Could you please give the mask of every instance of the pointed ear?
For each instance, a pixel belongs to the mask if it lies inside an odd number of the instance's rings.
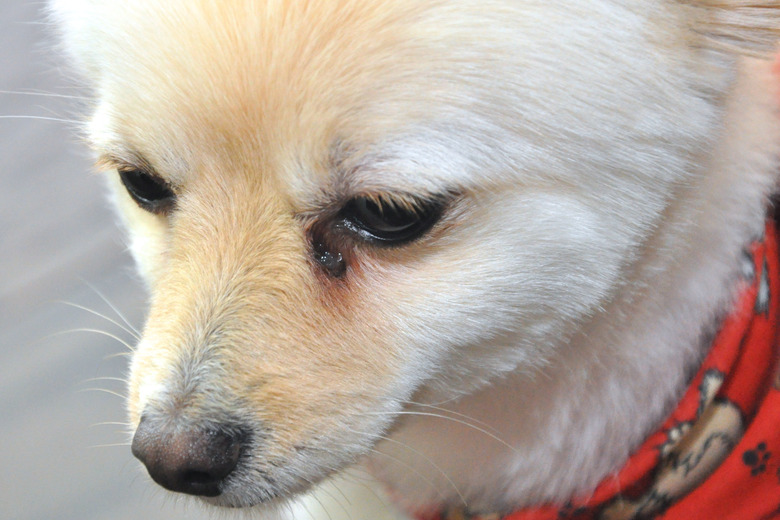
[[[777,50],[780,43],[780,0],[682,0],[683,3],[693,6],[698,11],[693,29],[704,38],[705,46],[730,53],[760,57],[769,57]]]

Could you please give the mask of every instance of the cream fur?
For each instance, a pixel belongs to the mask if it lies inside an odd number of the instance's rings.
[[[293,495],[360,459],[409,511],[465,501],[474,509],[514,508],[588,492],[614,471],[671,409],[705,348],[702,338],[731,301],[741,247],[760,232],[770,194],[776,189],[780,143],[777,80],[767,60],[736,58],[739,53],[767,55],[779,28],[776,2],[766,2],[759,14],[737,2],[650,0],[506,1],[502,0],[269,2],[62,0],[52,4],[67,47],[95,89],[96,105],[86,133],[104,165],[133,164],[140,155],[179,191],[178,207],[170,217],[148,214],[131,201],[112,171],[107,175],[152,299],[149,319],[133,361],[128,398],[132,428],[142,412],[177,417],[182,427],[230,415],[268,434],[213,504],[250,506],[276,494]],[[334,283],[312,266],[308,231],[352,196],[387,192],[419,195],[458,194],[438,225],[421,240],[394,250],[353,243],[345,283]],[[274,484],[253,478],[257,472],[272,473]]]

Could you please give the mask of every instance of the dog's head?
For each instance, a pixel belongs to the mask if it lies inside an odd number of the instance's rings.
[[[688,2],[665,1],[335,1],[320,2],[250,1],[102,2],[82,0],[54,5],[70,49],[94,86],[97,102],[87,131],[129,231],[131,248],[151,289],[151,311],[132,363],[128,403],[136,451],[156,480],[168,488],[208,496],[221,505],[244,506],[295,493],[368,452],[413,394],[427,388],[452,395],[479,387],[503,372],[536,368],[609,298],[631,270],[679,183],[695,172],[695,155],[708,148],[719,114],[719,99],[729,79],[727,61],[692,28],[705,9]]]

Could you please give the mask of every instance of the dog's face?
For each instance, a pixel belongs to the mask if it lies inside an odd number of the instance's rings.
[[[685,21],[691,8],[669,1],[434,1],[427,0],[295,2],[96,2],[85,0],[57,7],[72,50],[95,86],[98,102],[88,131],[128,228],[132,250],[149,285],[152,303],[142,339],[133,357],[129,393],[130,421],[138,430],[134,447],[158,481],[170,488],[209,496],[218,505],[247,506],[294,493],[369,452],[414,393],[429,389],[449,395],[470,391],[509,369],[534,371],[625,281],[696,152],[707,142],[721,80],[718,69],[703,58]],[[191,463],[193,445],[212,460]]]

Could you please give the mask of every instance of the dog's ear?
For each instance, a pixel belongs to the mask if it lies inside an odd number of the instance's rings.
[[[680,0],[685,4],[692,6],[696,9],[694,32],[702,36],[707,47],[731,53],[759,57],[769,57],[777,50],[780,43],[780,0]]]

